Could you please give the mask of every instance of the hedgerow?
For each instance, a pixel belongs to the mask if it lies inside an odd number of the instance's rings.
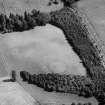
[[[99,56],[95,47],[92,43],[88,36],[89,36],[89,33],[87,28],[86,28],[85,24],[82,24],[81,19],[82,18],[77,18],[76,13],[73,9],[73,8],[68,7],[64,7],[64,8],[58,11],[50,13],[50,19],[49,23],[62,29],[66,38],[67,42],[71,45],[73,49],[78,55],[82,61],[83,64],[87,70],[87,76],[70,75],[66,75],[54,74],[55,73],[49,74],[40,74],[36,75],[36,74],[29,76],[31,77],[30,80],[27,80],[28,82],[36,85],[46,90],[47,91],[54,91],[59,92],[76,94],[80,96],[88,97],[92,97],[93,96],[99,101],[99,105],[104,105],[105,103],[105,70],[102,64]]]
[[[23,31],[31,29],[35,27],[36,26],[42,26],[47,24],[48,23],[60,28],[61,29],[63,30],[65,36],[68,43],[72,46],[73,50],[77,53],[81,60],[87,71],[87,76],[71,75],[63,75],[51,73],[52,74],[41,74],[35,75],[37,74],[32,75],[27,72],[20,72],[20,74],[23,79],[23,80],[36,85],[46,90],[47,91],[54,91],[59,92],[76,94],[80,96],[88,97],[92,97],[93,96],[99,101],[99,105],[104,105],[105,103],[105,70],[102,64],[99,56],[97,52],[97,50],[89,38],[89,33],[87,27],[86,29],[86,25],[81,22],[81,20],[82,18],[77,15],[75,9],[72,8],[68,5],[67,7],[65,3],[65,7],[60,10],[49,13],[50,14],[41,13],[38,11],[34,9],[31,13],[24,12],[24,16],[16,14],[17,15],[10,13],[9,17],[3,14],[0,14],[0,32],[3,33],[12,32]],[[65,1],[70,3],[73,2],[69,0]]]
[[[98,100],[101,105],[103,105],[105,104],[105,73],[105,69],[102,64],[101,61],[101,60],[97,52],[97,50],[89,38],[89,33],[87,28],[86,25],[81,22],[81,18],[78,18],[78,17],[75,10],[73,8],[67,7],[65,7],[59,11],[53,12],[51,14],[51,19],[50,24],[52,24],[62,29],[66,38],[68,43],[72,46],[74,50],[78,55],[82,61],[84,66],[86,67],[87,71],[87,75],[86,79],[88,77],[90,78],[92,82],[95,87],[95,92],[93,92],[93,96]],[[102,104],[103,102],[104,104]]]
[[[89,79],[91,78],[87,78],[83,76],[77,75],[62,75],[55,73],[41,74],[35,75],[37,74],[32,75],[29,73],[25,71],[21,71],[20,74],[20,75],[23,79],[24,80],[31,84],[37,85],[37,86],[42,88],[46,91],[52,92],[53,91],[67,93],[78,94],[80,96],[89,97],[93,96],[94,86],[92,83],[93,82]],[[30,75],[30,79],[29,77]]]

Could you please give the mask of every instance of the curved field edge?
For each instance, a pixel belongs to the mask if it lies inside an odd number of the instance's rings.
[[[85,10],[80,9],[82,8],[77,7],[75,8],[79,16],[83,18],[82,20],[84,21],[81,23],[86,24],[86,26],[89,32],[90,33],[88,37],[89,37],[92,43],[97,50],[97,52],[100,57],[102,63],[105,68],[105,57],[104,59],[105,55],[104,57],[103,43],[101,39],[100,41],[100,37],[99,37],[97,32],[93,24],[92,23],[92,22],[89,18],[84,11]]]
[[[73,47],[75,51],[76,51],[80,58],[83,62],[83,63],[87,69],[87,76],[89,76],[93,82],[93,83],[95,86],[95,92],[93,93],[96,98],[97,98],[97,96],[99,101],[104,103],[105,101],[104,101],[105,99],[103,99],[104,95],[104,74],[105,72],[104,67],[101,62],[101,60],[98,53],[97,49],[93,44],[89,37],[90,34],[86,26],[86,24],[83,24],[81,21],[82,17],[78,17],[79,15],[77,13],[76,9],[68,8],[70,7],[66,7],[64,8],[59,11],[57,11],[51,14],[52,15],[52,19],[50,23],[60,28],[64,31],[66,39],[67,39],[68,43],[70,43]],[[70,30],[72,29],[74,28],[74,30]],[[101,89],[101,94],[100,92]]]
[[[82,60],[84,65],[87,69],[87,77],[69,75],[69,79],[68,79],[68,75],[64,76],[65,75],[58,75],[54,77],[56,77],[55,80],[59,82],[59,78],[63,81],[67,80],[69,81],[69,84],[67,88],[67,84],[63,86],[61,81],[61,83],[57,83],[53,80],[55,79],[48,79],[50,78],[53,78],[55,74],[50,74],[50,77],[45,75],[41,76],[37,75],[34,75],[35,77],[30,77],[28,81],[30,81],[34,84],[45,89],[45,90],[50,91],[62,92],[67,93],[77,94],[86,97],[90,97],[94,96],[101,104],[101,105],[105,103],[104,96],[104,76],[105,70],[104,72],[104,67],[101,62],[101,60],[97,51],[97,50],[91,41],[89,37],[89,33],[87,28],[86,25],[81,22],[81,20],[82,18],[78,16],[74,8],[65,7],[59,11],[53,12],[49,15],[51,15],[51,19],[49,22],[49,23],[58,27],[62,29],[69,44],[72,45],[72,46],[74,50],[79,56],[81,60]],[[36,78],[39,79],[36,83]],[[46,77],[45,79],[42,79],[42,77]],[[54,88],[58,86],[60,88]],[[41,86],[38,85],[41,84]],[[47,82],[45,82],[46,80]],[[77,82],[75,82],[76,80]],[[74,84],[76,83],[76,85]],[[53,87],[52,85],[53,83]],[[46,88],[47,86],[47,90]],[[27,76],[27,73],[26,74]],[[30,79],[31,78],[31,81]]]
[[[58,11],[50,13],[51,18],[49,22],[51,24],[62,29],[67,40],[70,45],[72,45],[72,46],[74,50],[79,56],[81,60],[82,60],[84,65],[87,69],[87,77],[83,76],[69,75],[59,75],[54,74],[50,74],[50,77],[52,78],[56,75],[55,78],[56,76],[55,80],[53,79],[49,79],[49,76],[45,76],[47,75],[45,74],[42,76],[37,75],[31,76],[26,76],[29,74],[23,72],[23,73],[28,79],[27,81],[38,86],[43,88],[47,91],[52,91],[68,93],[76,94],[80,96],[88,97],[92,97],[93,96],[99,101],[101,105],[105,103],[104,96],[104,77],[105,79],[104,75],[105,71],[104,72],[104,67],[102,64],[99,54],[98,50],[94,45],[94,44],[90,38],[90,36],[89,38],[90,33],[88,30],[87,25],[84,23],[83,22],[82,17],[79,16],[76,10],[77,9],[66,7],[64,7],[64,8]],[[57,83],[55,82],[56,81],[59,81],[59,77],[61,81],[65,81],[65,80],[69,81],[69,85],[65,84],[63,87],[62,82]],[[42,77],[46,77],[45,79],[42,79]],[[41,86],[40,86],[37,84],[41,84]],[[24,80],[24,75],[23,78]],[[37,79],[37,83],[36,81]],[[44,80],[46,81],[43,81]]]

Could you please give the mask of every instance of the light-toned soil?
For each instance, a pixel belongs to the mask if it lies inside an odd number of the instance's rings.
[[[12,82],[14,83],[10,82],[5,82],[5,83],[1,81],[5,79],[7,77],[3,78],[0,78],[0,105],[35,105],[35,103],[37,103],[33,98],[33,97],[28,94],[30,93],[27,93],[18,83]]]

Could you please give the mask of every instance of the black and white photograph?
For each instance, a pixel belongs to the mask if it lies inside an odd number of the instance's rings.
[[[105,0],[0,0],[0,105],[105,105]]]

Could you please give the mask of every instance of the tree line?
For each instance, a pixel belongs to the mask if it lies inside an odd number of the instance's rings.
[[[79,16],[77,12],[78,11],[73,8],[67,7],[64,7],[64,8],[58,11],[54,12],[51,13],[51,19],[50,24],[52,24],[58,27],[63,30],[65,36],[68,43],[69,44],[71,45],[74,51],[75,51],[82,61],[83,64],[86,69],[87,75],[85,78],[85,79],[90,78],[92,82],[93,85],[94,83],[94,89],[93,96],[99,101],[99,105],[104,105],[105,103],[105,69],[101,62],[101,60],[97,51],[97,49],[91,41],[89,37],[90,34],[87,27],[87,24],[83,23],[82,21],[82,17]],[[83,89],[82,91],[84,91]],[[81,77],[82,79],[82,76]],[[89,91],[89,88],[88,89]]]
[[[43,74],[31,76],[30,84],[33,80],[34,82],[34,84],[45,89],[47,91],[52,91],[68,93],[78,94],[79,96],[90,97],[94,96],[99,102],[99,105],[104,105],[105,101],[105,70],[102,64],[99,56],[97,52],[97,50],[89,38],[89,33],[85,23],[84,25],[81,19],[76,13],[76,11],[69,7],[65,7],[60,10],[53,12],[50,13],[50,19],[49,23],[53,25],[58,27],[63,30],[65,36],[67,41],[71,46],[72,44],[73,49],[78,55],[82,61],[83,64],[87,70],[87,76],[81,76],[75,75],[77,76],[71,75],[67,75],[49,74]],[[56,81],[53,81],[54,80]],[[67,82],[68,81],[70,82]]]
[[[65,7],[69,6],[67,7],[69,7],[73,5],[75,3],[81,0],[61,0],[61,2],[63,2]]]
[[[95,47],[90,40],[88,36],[89,34],[88,29],[87,29],[85,24],[82,24],[81,19],[81,18],[77,16],[75,10],[74,10],[68,6],[66,6],[60,10],[49,13],[50,14],[40,13],[40,12],[35,10],[35,9],[30,13],[25,12],[23,16],[17,14],[15,15],[11,13],[9,17],[3,14],[0,15],[0,32],[5,33],[5,32],[22,31],[26,30],[31,29],[38,25],[41,26],[46,24],[49,23],[62,29],[66,38],[67,42],[72,46],[74,50],[79,56],[82,61],[83,65],[86,67],[87,71],[87,76],[81,76],[75,75],[77,76],[72,75],[68,75],[50,74],[43,74],[35,75],[37,74],[31,75],[30,74],[25,72],[25,74],[19,73],[25,78],[22,80],[27,80],[30,84],[31,82],[38,86],[43,88],[48,91],[67,92],[80,95],[81,96],[88,97],[95,96],[96,99],[100,102],[99,105],[104,105],[105,101],[105,70],[102,64],[98,54]],[[67,0],[67,2],[71,2],[73,0]]]
[[[70,105],[92,105],[92,103],[91,102],[85,103],[78,102],[77,104],[74,102]]]
[[[61,75],[57,73],[53,73],[41,74],[36,74],[38,75],[35,74],[31,75],[30,73],[25,71],[21,71],[20,74],[20,78],[21,76],[22,80],[28,82],[29,84],[33,84],[44,89],[46,91],[51,92],[56,91],[54,92],[67,93],[78,94],[79,96],[83,96],[89,98],[87,97],[92,97],[93,95],[94,90],[94,86],[89,78],[86,79],[83,75],[82,77],[79,75]]]
[[[0,32],[3,33],[13,32],[16,31],[14,32],[18,31],[22,31],[32,29],[36,26],[42,26],[46,24],[46,22],[47,24],[50,18],[50,15],[46,13],[42,13],[34,9],[30,12],[32,13],[28,13],[26,10],[24,13],[24,15],[22,15],[10,13],[10,15],[8,16],[4,14],[0,14]]]

